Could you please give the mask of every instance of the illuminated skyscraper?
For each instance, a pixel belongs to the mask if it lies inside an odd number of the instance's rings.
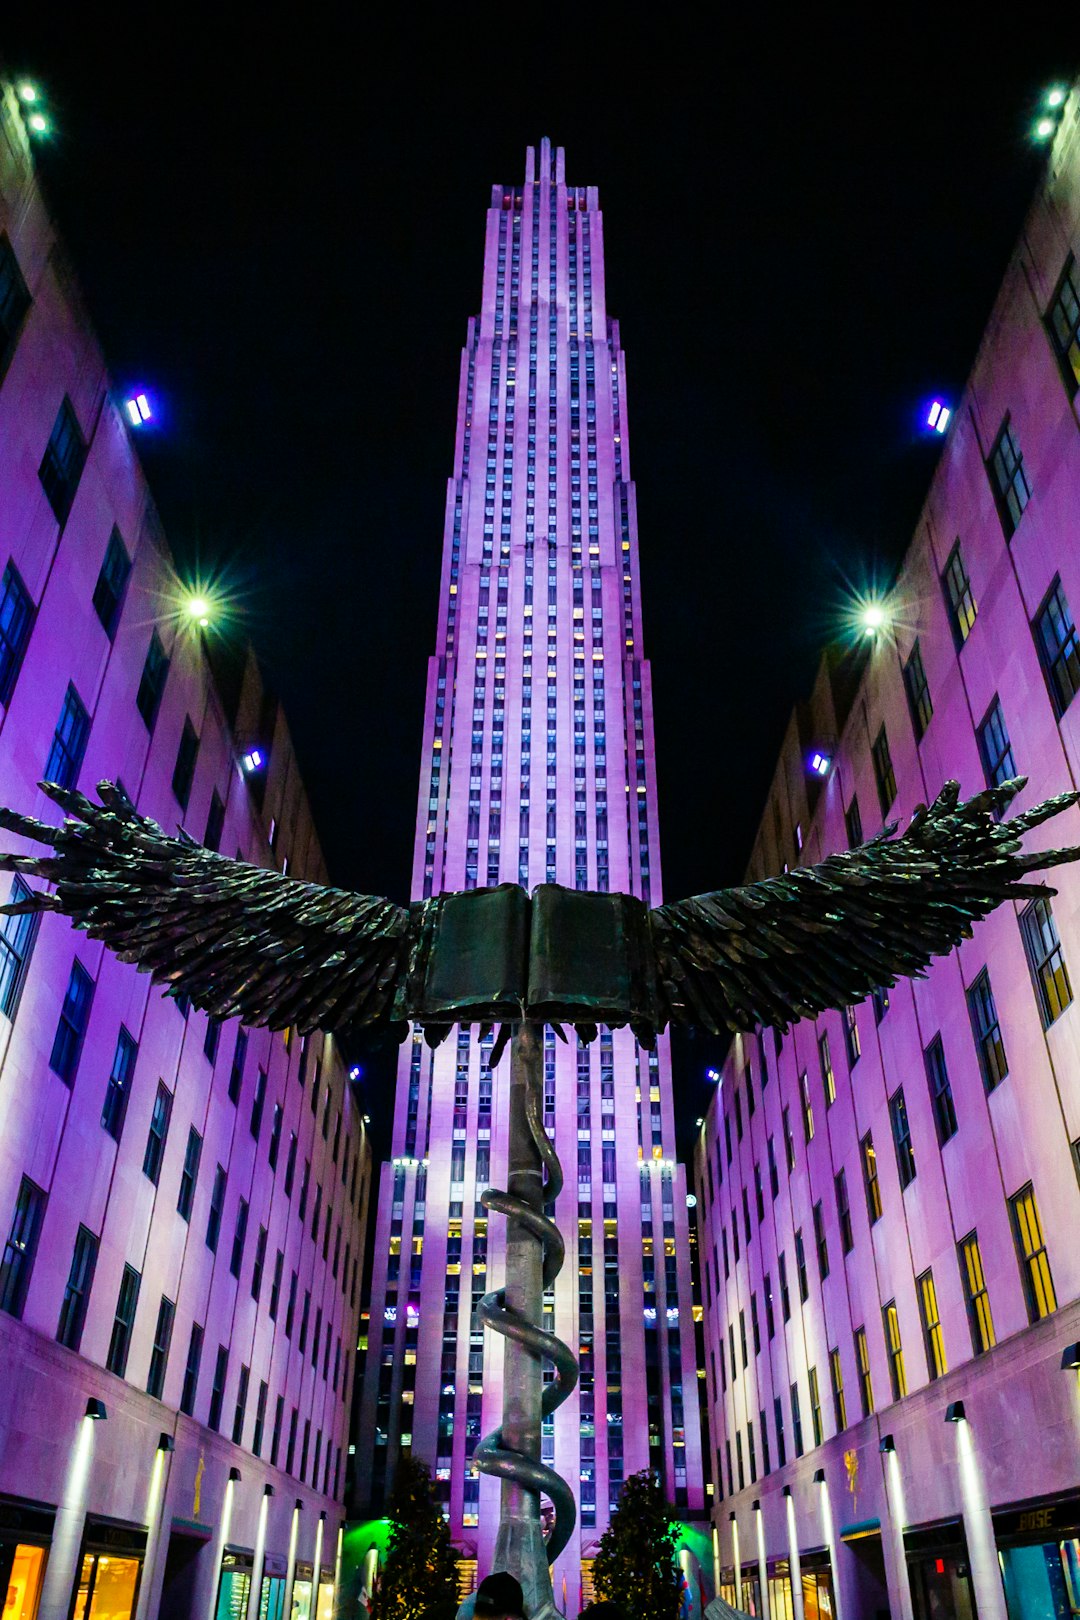
[[[544,141],[528,152],[524,185],[494,187],[486,221],[482,314],[470,321],[461,369],[454,467],[448,488],[436,652],[430,661],[413,875],[415,898],[507,881],[628,892],[656,905],[661,897],[650,675],[643,647],[635,508],[626,419],[626,372],[617,323],[608,316],[598,190],[566,183],[563,152]],[[668,1044],[646,1054],[628,1033],[603,1031],[590,1047],[545,1036],[545,1116],[568,1176],[556,1209],[569,1260],[548,1303],[548,1324],[581,1354],[581,1388],[546,1425],[542,1453],[579,1491],[580,1527],[554,1574],[573,1608],[583,1569],[628,1475],[655,1466],[680,1510],[702,1507],[685,1177],[675,1160]],[[402,1053],[394,1123],[394,1161],[383,1169],[358,1457],[372,1460],[370,1507],[384,1504],[398,1457],[410,1449],[436,1471],[456,1542],[488,1568],[497,1523],[499,1486],[471,1471],[475,1443],[500,1422],[502,1346],[474,1324],[475,1304],[503,1277],[504,1223],[478,1203],[484,1186],[503,1184],[509,1057],[489,1069],[490,1038],[459,1028],[433,1056],[417,1035]]]

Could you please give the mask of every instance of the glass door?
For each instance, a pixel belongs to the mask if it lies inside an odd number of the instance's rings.
[[[72,1620],[130,1620],[134,1612],[141,1562],[139,1558],[87,1552],[83,1555]]]
[[[2,1614],[4,1620],[35,1620],[37,1613],[46,1559],[46,1550],[43,1546],[21,1543],[0,1543],[0,1588],[6,1592]]]

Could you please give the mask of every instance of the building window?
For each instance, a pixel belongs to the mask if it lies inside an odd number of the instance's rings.
[[[258,1394],[251,1449],[256,1458],[261,1456],[264,1435],[266,1411],[268,1400],[268,1385],[267,1381],[261,1381]]]
[[[50,1056],[50,1067],[68,1086],[72,1086],[78,1066],[90,1012],[94,981],[77,960],[73,963]]]
[[[778,1257],[778,1273],[781,1293],[782,1315],[785,1322],[790,1321],[791,1313],[790,1296],[787,1275],[786,1256],[782,1251]]]
[[[957,1120],[941,1037],[939,1033],[924,1051],[924,1060],[939,1143],[943,1145],[957,1132]]]
[[[249,1037],[247,1031],[241,1028],[238,1032],[230,1072],[228,1088],[228,1095],[230,1100],[234,1105],[238,1103],[242,1085],[243,1073]]]
[[[984,968],[967,991],[967,1003],[985,1089],[989,1093],[1007,1076],[1008,1067],[999,1020],[990,982],[988,970]]]
[[[836,1095],[835,1076],[831,1058],[830,1044],[827,1031],[818,1038],[819,1063],[827,1108],[835,1101]]]
[[[785,1107],[782,1112],[782,1121],[784,1134],[786,1161],[789,1174],[794,1171],[796,1163],[795,1145],[793,1133],[791,1128],[790,1109]]]
[[[256,1249],[251,1278],[251,1296],[257,1303],[260,1297],[262,1280],[264,1271],[268,1236],[267,1228],[260,1225],[257,1240]]]
[[[844,1028],[845,1044],[849,1066],[853,1068],[861,1055],[861,1041],[858,1028],[855,1006],[849,1005],[844,1008]]]
[[[917,639],[903,668],[903,680],[916,741],[922,741],[933,713],[933,708],[919,643]]]
[[[39,914],[27,913],[22,915],[5,916],[0,924],[0,1009],[9,1019],[14,1020],[23,989],[40,920]],[[8,900],[9,905],[28,900],[31,894],[29,887],[17,875],[13,880]]]
[[[203,842],[205,848],[212,851],[219,851],[224,824],[225,814],[225,806],[216,789],[212,793],[211,800]]]
[[[215,1432],[219,1431],[228,1363],[228,1348],[224,1345],[219,1345],[215,1363],[210,1404],[207,1421],[208,1427]]]
[[[905,1189],[915,1177],[916,1169],[908,1115],[902,1087],[893,1094],[889,1101],[889,1111],[901,1189]]]
[[[1068,602],[1062,589],[1060,578],[1056,578],[1033,622],[1033,632],[1055,711],[1059,718],[1064,715],[1080,687],[1080,645]]]
[[[190,796],[199,748],[199,739],[190,718],[186,716],[172,779],[172,790],[182,809],[186,810]]]
[[[916,1279],[929,1378],[933,1380],[944,1375],[948,1369],[932,1270],[928,1270]]]
[[[138,1048],[134,1039],[126,1029],[121,1025],[108,1082],[101,1119],[102,1126],[116,1141],[120,1140],[122,1132]]]
[[[886,816],[896,797],[896,783],[886,731],[882,724],[872,746],[872,761],[882,817]]]
[[[826,1230],[824,1224],[822,1201],[818,1201],[813,1207],[813,1221],[819,1272],[822,1281],[829,1276],[829,1261]]]
[[[871,1133],[867,1133],[862,1139],[860,1144],[866,1200],[869,1220],[872,1226],[882,1215],[882,1204],[877,1159]]]
[[[24,320],[32,301],[10,242],[4,234],[0,239],[0,376],[9,363]]]
[[[1032,1184],[1028,1183],[1008,1201],[1030,1322],[1033,1323],[1057,1310],[1057,1302],[1037,1204]]]
[[[227,1174],[223,1166],[219,1164],[216,1169],[210,1205],[206,1239],[207,1246],[212,1252],[216,1252],[220,1234],[220,1229],[227,1183]]]
[[[841,1433],[847,1427],[846,1416],[846,1401],[844,1392],[842,1367],[839,1349],[835,1347],[829,1351],[830,1375],[834,1407],[834,1414],[837,1433]]]
[[[161,1399],[163,1390],[175,1315],[175,1302],[162,1295],[156,1323],[146,1391],[154,1398]]]
[[[818,1376],[816,1366],[808,1369],[808,1379],[814,1441],[815,1448],[823,1443],[823,1427]]]
[[[809,1145],[814,1135],[814,1119],[807,1071],[803,1071],[799,1081],[805,1144]]]
[[[806,1303],[809,1296],[808,1276],[803,1235],[801,1227],[794,1233],[794,1241],[799,1292],[801,1302]]]
[[[1080,272],[1071,253],[1067,259],[1046,316],[1046,324],[1070,397],[1074,397],[1080,385]],[[3,270],[0,262],[0,350],[3,346],[3,324],[2,303]]]
[[[80,1345],[98,1253],[98,1238],[85,1226],[79,1225],[61,1309],[57,1331],[57,1341],[70,1349],[78,1351]]]
[[[32,1272],[46,1204],[46,1193],[25,1174],[21,1180],[10,1231],[0,1266],[0,1308],[16,1317],[21,1316]]]
[[[253,1096],[250,1120],[250,1133],[257,1142],[260,1133],[265,1100],[267,1080],[267,1071],[260,1066],[257,1071],[257,1076]]]
[[[883,1321],[893,1400],[898,1401],[907,1395],[907,1387],[897,1308],[895,1301],[890,1301],[883,1308]]]
[[[123,1272],[106,1360],[107,1369],[121,1378],[125,1376],[142,1274],[129,1264],[125,1264]]]
[[[850,805],[845,812],[845,824],[848,844],[849,848],[855,848],[861,845],[863,841],[863,830],[860,811],[857,797],[853,797]]]
[[[62,524],[66,521],[78,484],[86,456],[86,446],[71,401],[65,396],[59,411],[39,469],[39,477],[57,521]]]
[[[141,677],[136,699],[137,709],[148,729],[152,731],[156,720],[169,669],[169,661],[156,629],[152,634]]]
[[[1039,897],[1030,903],[1020,915],[1020,926],[1044,1028],[1049,1028],[1071,1003],[1072,995],[1068,972],[1048,898]]]
[[[143,1163],[143,1172],[154,1185],[158,1183],[171,1114],[172,1094],[163,1083],[159,1082],[151,1117]]]
[[[90,726],[89,715],[73,684],[69,684],[44,770],[45,779],[66,788],[75,788],[85,752]]]
[[[1007,417],[991,450],[988,467],[992,486],[1006,538],[1011,538],[1017,527],[1032,492],[1023,464],[1022,454]]]
[[[873,988],[871,996],[876,1024],[880,1025],[888,1011],[890,1003],[889,986],[880,985]]]
[[[110,536],[101,570],[93,592],[92,605],[110,641],[114,638],[132,565],[118,530],[115,526]]]
[[[241,1365],[234,1416],[232,1432],[232,1443],[238,1446],[242,1444],[243,1431],[246,1409],[246,1403],[249,1385],[250,1371],[249,1366]]]
[[[179,1189],[177,1211],[186,1222],[190,1220],[201,1155],[202,1135],[192,1126],[189,1131]]]
[[[793,1443],[796,1457],[802,1457],[804,1450],[800,1402],[797,1384],[793,1382],[790,1387],[790,1398],[793,1432]]]
[[[973,1350],[977,1356],[992,1348],[996,1342],[990,1304],[976,1231],[972,1231],[958,1245],[960,1268]]]
[[[842,1248],[844,1255],[850,1253],[853,1247],[853,1232],[845,1169],[841,1168],[835,1178],[835,1193]]]
[[[189,1417],[193,1415],[196,1396],[204,1333],[203,1325],[193,1323],[190,1337],[180,1404],[180,1411]]]
[[[999,700],[996,695],[985,717],[977,729],[977,740],[986,782],[992,788],[1017,776],[1017,769]]]
[[[246,1236],[249,1207],[248,1202],[241,1198],[238,1203],[230,1261],[230,1272],[235,1278],[239,1279],[241,1273]]]
[[[963,560],[959,538],[952,549],[941,577],[955,645],[958,651],[969,636],[977,615],[977,608]]]
[[[6,706],[10,701],[29,639],[34,617],[33,602],[13,562],[9,561],[0,584],[0,702]]]

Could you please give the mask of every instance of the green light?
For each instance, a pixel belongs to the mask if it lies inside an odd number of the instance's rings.
[[[1054,108],[1060,107],[1064,102],[1066,98],[1066,91],[1058,85],[1049,90],[1046,97],[1046,102],[1049,107]]]
[[[185,605],[187,614],[198,623],[200,627],[206,628],[210,623],[211,603],[204,597],[200,595],[194,595],[189,597]]]
[[[39,113],[32,113],[27,120],[30,129],[37,134],[42,134],[47,131],[48,125],[44,116]]]
[[[38,92],[33,84],[27,82],[20,85],[18,92],[20,99],[26,103],[34,103],[38,98]]]
[[[864,631],[868,635],[873,635],[884,626],[886,619],[885,609],[879,604],[871,603],[864,608],[861,615],[861,621]]]
[[[1056,126],[1056,121],[1048,117],[1043,117],[1036,123],[1034,132],[1036,137],[1041,140],[1047,139],[1054,133]]]

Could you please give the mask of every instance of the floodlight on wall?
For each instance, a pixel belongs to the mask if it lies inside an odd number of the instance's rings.
[[[353,1065],[349,1071],[349,1079],[354,1082],[358,1081],[362,1078],[363,1071],[361,1065]]]
[[[729,1512],[729,1522],[734,1523],[736,1522],[736,1514],[734,1510]]]
[[[49,125],[47,120],[41,113],[35,112],[29,115],[26,120],[28,126],[33,133],[40,135],[47,133]]]
[[[1080,1369],[1080,1341],[1067,1345],[1062,1354],[1060,1366],[1062,1370],[1073,1370]]]
[[[879,1452],[883,1454],[891,1454],[895,1452],[895,1444],[893,1435],[890,1432],[882,1437],[879,1444]]]
[[[106,1407],[103,1401],[96,1397],[90,1397],[87,1402],[85,1412],[85,1417],[95,1420],[106,1420],[108,1415]]]
[[[296,1498],[294,1502],[294,1510],[298,1512],[303,1510],[304,1504],[302,1499]]]
[[[819,751],[814,751],[810,757],[809,764],[811,771],[815,774],[822,777],[827,776],[831,763],[830,756]]]
[[[936,398],[929,407],[927,417],[927,426],[940,434],[944,434],[946,430],[952,413],[950,408]]]
[[[19,97],[25,104],[34,104],[38,99],[38,92],[35,86],[29,82],[24,82],[19,86],[18,93]]]
[[[826,1478],[824,1469],[819,1467],[815,1472],[813,1478],[815,1483],[823,1485],[826,1483]]]
[[[252,748],[243,754],[241,762],[245,774],[250,775],[262,768],[265,762],[263,752],[258,748]]]
[[[228,1478],[231,1483],[239,1483],[241,1480],[241,1473],[238,1467],[233,1466],[229,1468]]]
[[[945,1421],[951,1423],[958,1423],[966,1420],[966,1415],[965,1406],[963,1400],[957,1400],[948,1404],[945,1414]]]
[[[760,1513],[761,1511],[761,1506],[760,1499],[753,1499],[752,1504],[752,1511]]]
[[[268,1482],[264,1485],[264,1489],[263,1493],[264,1497],[271,1498],[276,1494],[274,1485]]]
[[[157,1448],[158,1452],[169,1454],[175,1452],[175,1439],[169,1432],[161,1431]]]
[[[718,1083],[721,1078],[720,1071],[713,1067],[706,1068],[706,1079],[714,1083]]]
[[[786,1498],[790,1498],[792,1494],[790,1485],[785,1484],[782,1491],[782,1495]]]

